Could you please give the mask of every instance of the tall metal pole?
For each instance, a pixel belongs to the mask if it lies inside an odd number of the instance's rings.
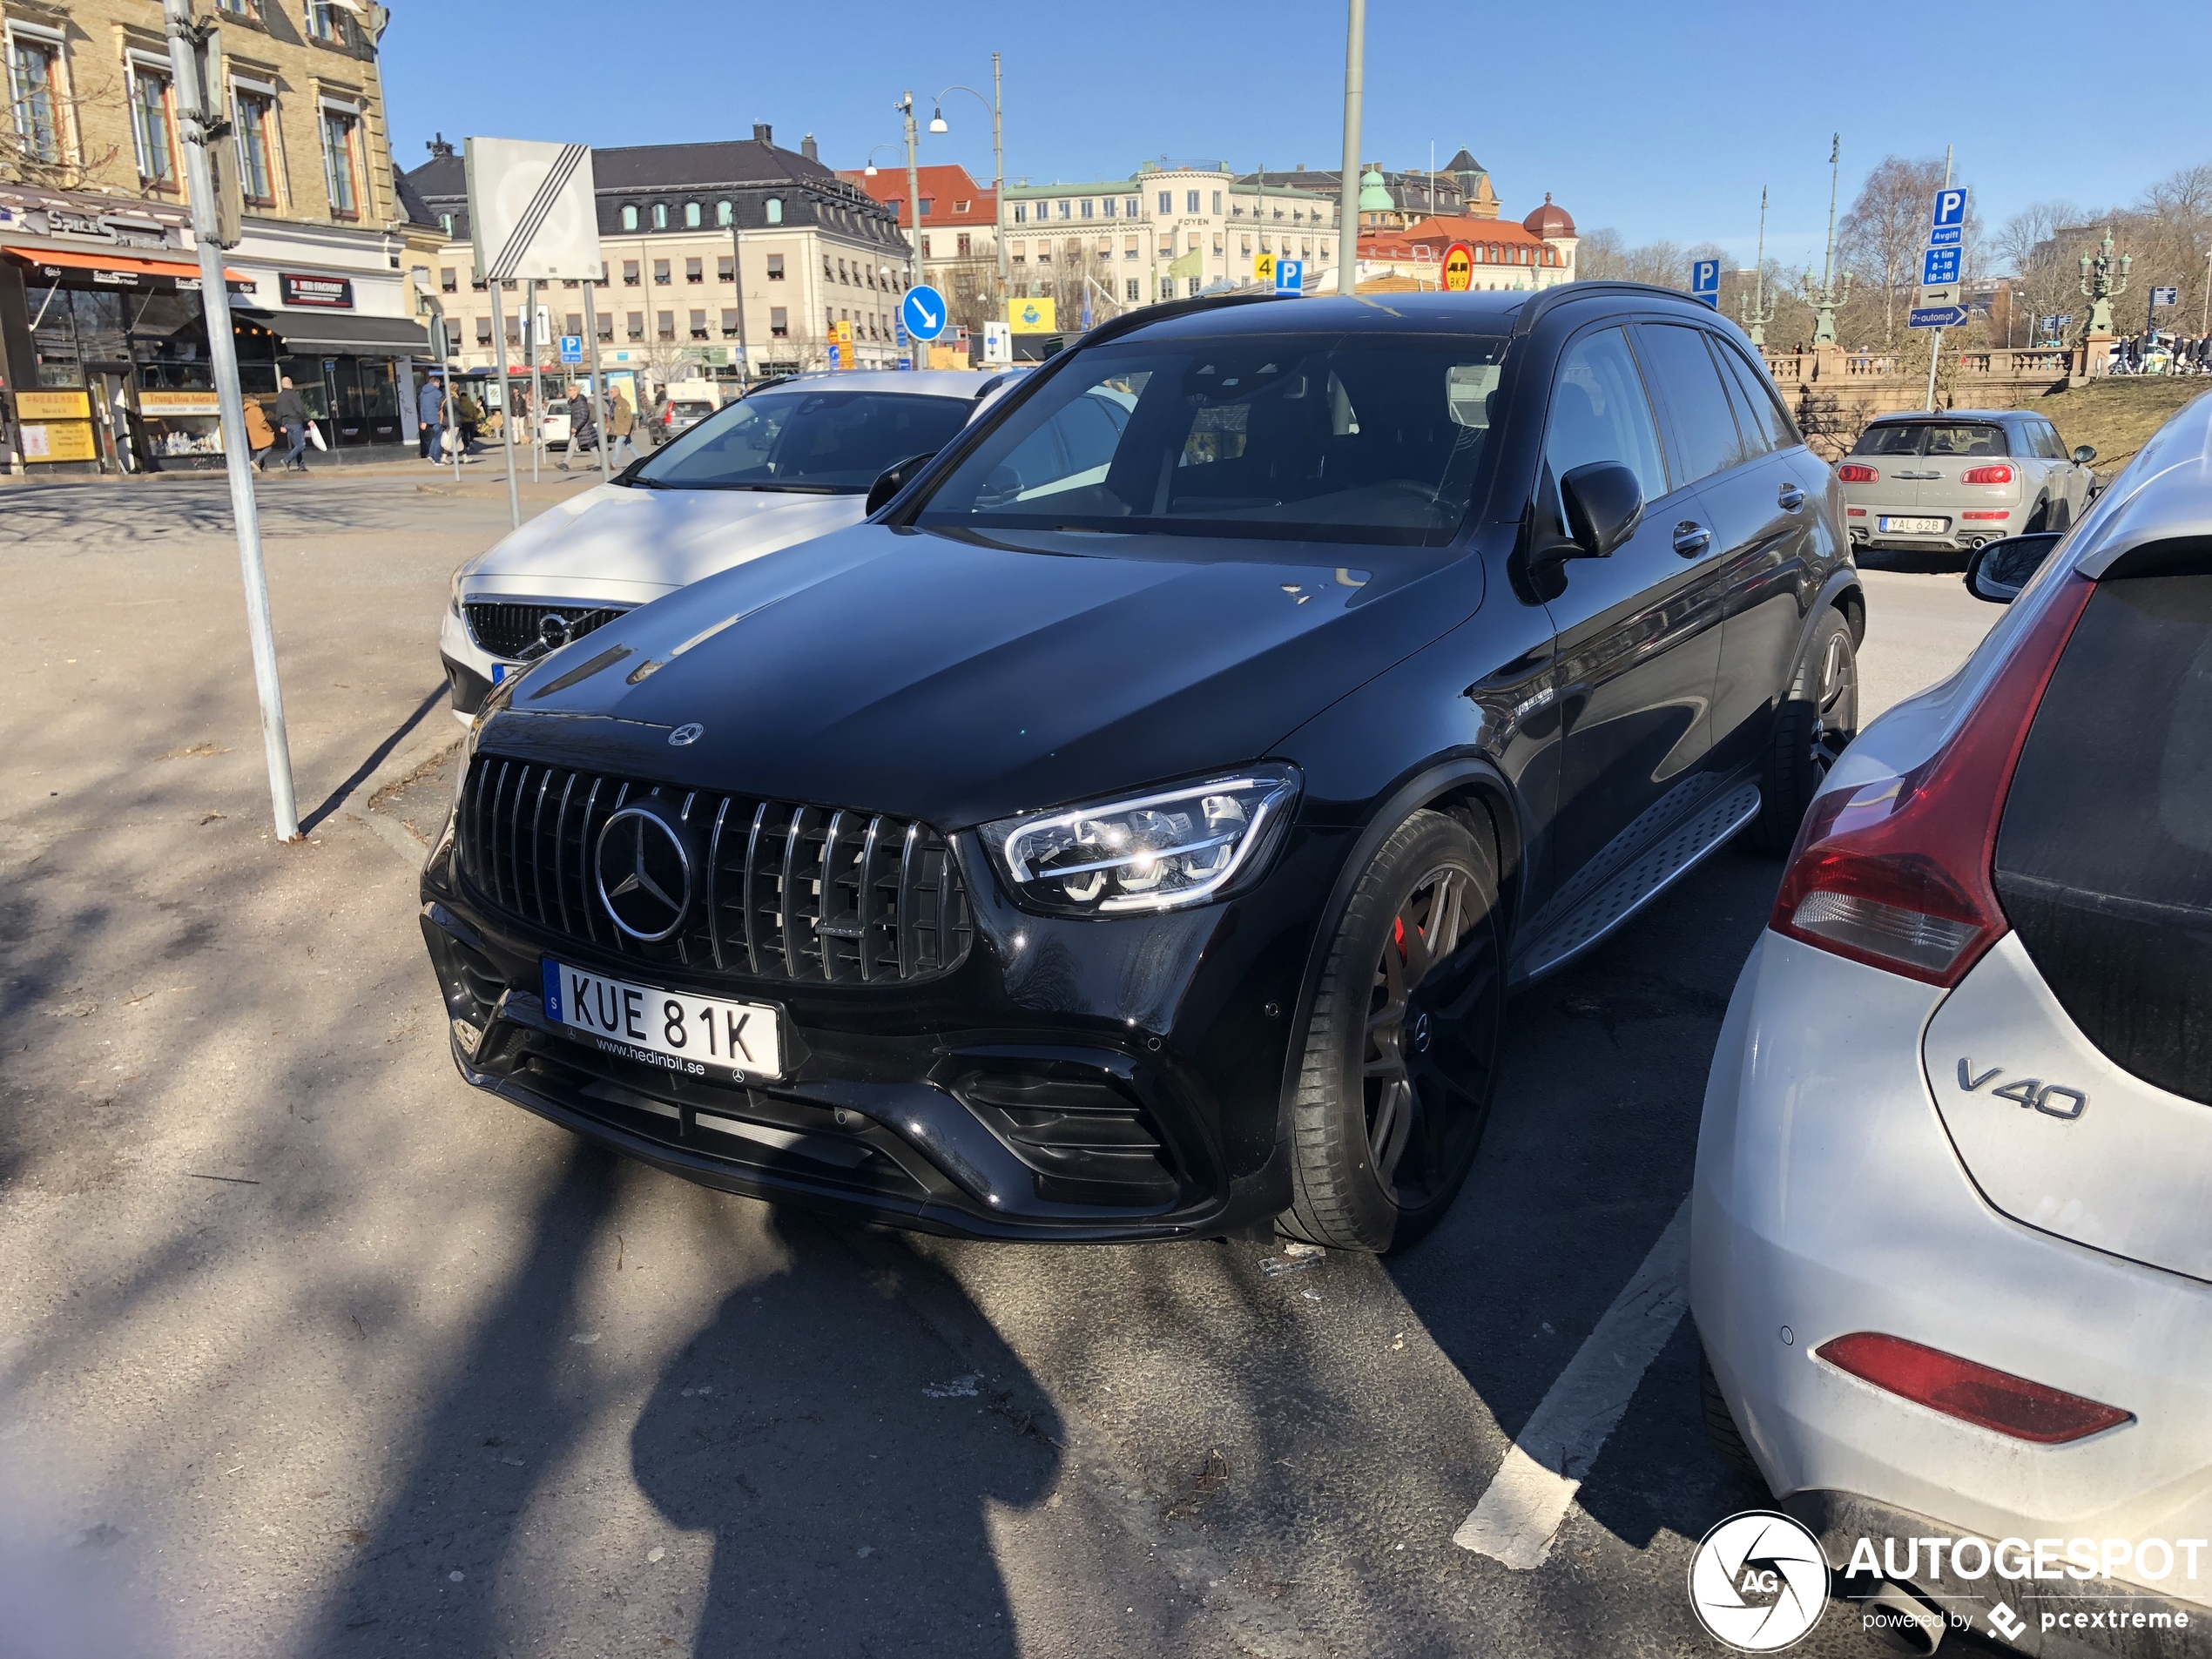
[[[453,461],[455,482],[460,482],[465,448],[465,441],[458,420],[458,405],[460,395],[455,373],[457,357],[451,353],[455,341],[454,327],[442,327],[448,354],[442,359],[445,372],[446,389],[445,405],[448,414],[448,431],[451,434],[453,443]]]
[[[1002,216],[1003,157],[1001,93],[1001,55],[995,51],[993,54],[993,87],[992,111],[995,162],[994,195],[996,210]],[[1005,308],[1010,288],[1008,246],[1001,229],[995,227],[997,273],[997,307],[1001,322],[1005,320]]]
[[[1938,365],[1939,361],[1943,331],[1939,326],[1933,332],[1932,338],[1931,357],[1925,403],[1925,412],[1933,412]],[[1951,182],[1952,165],[1952,146],[1947,145],[1944,188],[1947,190]],[[1963,296],[1963,272],[1962,268],[1960,292]]]
[[[903,110],[913,256],[912,282],[926,280],[926,271],[922,263],[922,217],[919,189],[917,145],[918,138],[912,91],[906,91],[900,107]],[[927,362],[926,350],[921,342],[909,340],[910,361],[919,367]]]
[[[598,451],[603,482],[610,482],[609,402],[602,373],[596,317],[595,280],[588,276],[583,279],[585,320],[590,374],[590,401],[598,431]]]
[[[520,529],[517,468],[514,441],[514,404],[504,332],[501,283],[495,278],[489,281],[501,405],[501,422],[512,528]]]
[[[1344,117],[1344,159],[1341,182],[1339,233],[1339,293],[1350,296],[1356,292],[1357,239],[1359,220],[1359,154],[1364,94],[1364,37],[1365,0],[1349,0],[1349,9]]]
[[[745,318],[745,297],[742,264],[741,230],[737,219],[737,208],[733,206],[732,224],[732,275],[737,305],[740,396],[749,384],[750,354]]]
[[[529,415],[533,482],[540,482],[540,462],[543,442],[544,425],[541,364],[542,350],[538,327],[537,280],[532,278],[525,282],[525,314],[522,332],[523,347],[529,364],[531,393]]]
[[[221,120],[221,88],[202,86],[191,0],[163,0],[173,84],[184,96],[180,116],[191,212],[200,273],[202,307],[218,401],[227,477],[238,539],[251,645],[277,839],[285,843],[300,840],[281,691],[230,308],[225,276],[215,184],[206,150],[210,126]]]

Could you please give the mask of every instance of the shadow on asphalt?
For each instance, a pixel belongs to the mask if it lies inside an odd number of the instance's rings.
[[[300,820],[301,833],[310,833],[322,823],[361,783],[365,781],[408,735],[448,695],[449,686],[442,681],[361,762],[320,805]]]

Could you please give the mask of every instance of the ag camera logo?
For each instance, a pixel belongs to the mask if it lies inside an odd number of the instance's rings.
[[[1808,1529],[1790,1517],[1774,1512],[1749,1511],[1727,1518],[1707,1533],[1692,1557],[1688,1586],[1691,1607],[1706,1631],[1723,1644],[1743,1652],[1773,1653],[1795,1644],[1817,1625],[1829,1600],[1829,1570],[1819,1541]]]

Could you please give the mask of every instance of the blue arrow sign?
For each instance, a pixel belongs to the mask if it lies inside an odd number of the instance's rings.
[[[560,360],[564,363],[582,363],[583,357],[583,341],[581,335],[564,335],[559,338]]]
[[[1717,309],[1720,281],[1720,261],[1716,260],[1703,260],[1693,262],[1691,291],[1693,298]]]
[[[1941,287],[1957,283],[1960,279],[1963,249],[1957,247],[1929,247],[1924,253],[1922,287]]]
[[[1965,307],[1946,306],[1913,308],[1908,313],[1908,326],[1914,328],[1957,327],[1964,324],[1968,314]]]
[[[1939,230],[1952,227],[1963,227],[1968,194],[1964,187],[1946,187],[1938,192],[1934,199],[1931,221],[1932,228]]]
[[[948,320],[948,308],[942,294],[925,283],[908,289],[901,303],[900,317],[909,334],[917,341],[934,341],[944,332]]]

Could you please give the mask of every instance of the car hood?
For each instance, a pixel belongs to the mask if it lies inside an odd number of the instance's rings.
[[[1315,712],[1463,621],[1483,595],[1480,560],[1439,551],[1069,534],[999,540],[863,524],[723,572],[622,617],[534,665],[480,734],[483,747],[660,781],[915,816],[946,828],[1259,759]]]
[[[462,579],[486,592],[536,590],[533,583],[575,580],[635,583],[664,589],[686,585],[717,570],[858,523],[864,516],[864,497],[742,490],[657,489],[602,484],[569,498],[522,526],[462,569]]]

